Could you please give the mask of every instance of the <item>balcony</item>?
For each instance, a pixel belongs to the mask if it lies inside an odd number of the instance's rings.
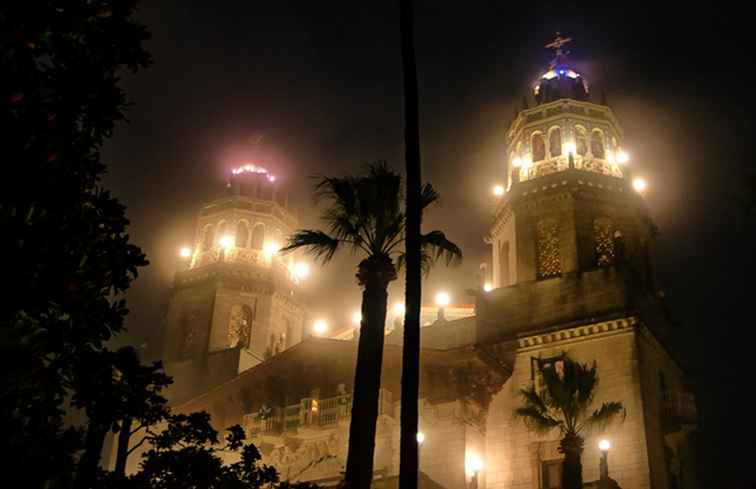
[[[662,420],[665,432],[668,433],[679,431],[684,427],[689,426],[695,426],[697,423],[697,411],[694,395],[688,392],[672,391],[667,391],[663,392],[662,401]]]
[[[352,398],[350,393],[328,398],[303,398],[296,404],[267,408],[254,413],[243,415],[243,426],[246,432],[252,437],[263,435],[277,435],[285,433],[291,434],[303,428],[327,428],[349,420],[351,416]],[[394,405],[390,391],[381,388],[379,396],[379,415],[394,416]]]

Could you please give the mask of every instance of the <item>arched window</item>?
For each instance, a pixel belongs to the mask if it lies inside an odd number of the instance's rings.
[[[260,250],[262,249],[265,237],[265,228],[263,224],[259,223],[254,226],[252,233],[251,242],[251,246],[253,249]]]
[[[559,244],[559,222],[554,219],[545,219],[537,223],[536,228],[537,278],[543,279],[560,276],[562,273]]]
[[[206,251],[212,248],[214,240],[214,229],[213,225],[209,224],[203,227],[201,235],[201,250]]]
[[[541,133],[534,133],[531,140],[532,158],[533,162],[545,160],[545,144],[543,136]]]
[[[251,329],[253,317],[252,311],[247,305],[237,305],[232,306],[230,314],[228,330],[228,344],[229,348],[233,348],[239,346],[248,348],[251,337]]]
[[[549,152],[551,157],[556,157],[562,155],[562,144],[561,129],[557,127],[550,130],[549,135]]]
[[[587,134],[585,129],[581,126],[575,126],[576,151],[579,156],[585,156],[587,152]]]
[[[227,230],[228,226],[226,222],[225,221],[221,221],[218,225],[216,235],[216,239],[220,242],[221,239],[227,234]]]
[[[591,135],[591,150],[592,154],[595,158],[604,159],[605,157],[605,146],[604,142],[603,133],[599,130],[594,130]]]
[[[604,267],[612,265],[615,260],[614,237],[612,222],[609,218],[598,218],[593,221],[594,243],[594,248],[596,260],[596,265],[600,267]]]
[[[240,220],[237,224],[235,242],[235,246],[244,248],[248,247],[249,243],[249,227],[246,221]]]

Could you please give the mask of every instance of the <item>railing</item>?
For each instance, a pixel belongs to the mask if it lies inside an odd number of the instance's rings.
[[[275,434],[283,432],[289,432],[306,427],[327,427],[336,425],[351,418],[352,398],[350,394],[321,399],[313,398],[304,398],[297,404],[260,410],[259,412],[243,415],[243,426],[246,432],[253,436],[265,434]],[[379,395],[379,415],[394,416],[394,406],[391,392],[381,388]]]

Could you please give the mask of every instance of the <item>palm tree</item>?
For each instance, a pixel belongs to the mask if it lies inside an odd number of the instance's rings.
[[[539,373],[542,380],[541,386],[532,385],[520,391],[523,403],[515,412],[516,416],[522,419],[528,428],[539,433],[547,433],[555,429],[559,430],[562,437],[559,449],[564,456],[561,486],[564,489],[582,489],[582,472],[581,457],[584,441],[581,435],[588,429],[594,427],[602,429],[618,418],[625,418],[625,409],[621,402],[605,402],[591,414],[590,410],[599,381],[595,362],[591,366],[571,360],[565,352],[558,357],[547,362],[539,360]]]
[[[375,439],[388,291],[388,284],[397,278],[397,269],[406,262],[402,245],[404,241],[405,215],[402,209],[403,195],[400,176],[389,169],[384,162],[369,165],[367,175],[358,177],[321,178],[315,188],[316,200],[329,200],[330,206],[322,217],[328,228],[328,232],[317,230],[300,230],[290,237],[288,244],[282,252],[304,248],[324,263],[330,261],[339,249],[346,248],[363,256],[357,268],[356,281],[363,289],[361,322],[354,382],[353,399],[345,479],[344,484],[348,488],[369,489],[372,481]],[[461,259],[461,250],[439,230],[420,236],[423,252],[422,264],[426,269],[439,258],[450,263]],[[421,204],[424,209],[438,200],[438,195],[430,184],[424,184],[421,194]]]
[[[420,149],[418,87],[414,42],[414,16],[412,0],[400,0],[400,26],[404,89],[405,149],[407,183],[405,247],[406,262],[405,312],[401,383],[400,462],[399,489],[416,489],[418,482],[419,457],[417,444],[420,342],[420,316],[422,289],[421,282],[422,255],[421,234],[422,209],[420,201],[421,193],[421,156]]]

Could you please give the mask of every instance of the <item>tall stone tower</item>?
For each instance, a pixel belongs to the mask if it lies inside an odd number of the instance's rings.
[[[299,224],[288,206],[288,195],[272,174],[262,167],[246,165],[233,170],[223,196],[204,205],[199,212],[193,249],[185,252],[185,268],[176,274],[167,314],[164,353],[167,369],[176,382],[171,395],[176,400],[181,400],[219,384],[277,354],[302,340],[306,310],[298,286],[303,271],[291,255],[281,256],[276,252]]]
[[[683,372],[669,351],[669,317],[652,280],[650,246],[656,231],[642,198],[642,182],[632,179],[632,165],[622,148],[623,134],[612,109],[591,97],[587,80],[571,67],[561,46],[569,40],[559,37],[553,44],[557,57],[532,86],[533,107],[526,103],[505,134],[508,149],[507,192],[502,196],[486,239],[492,246],[491,290],[478,294],[476,339],[514,367],[512,375],[493,400],[487,421],[486,488],[559,488],[562,455],[557,451],[559,432],[543,435],[532,433],[512,415],[521,402],[519,390],[539,380],[539,369],[564,351],[581,362],[596,362],[601,382],[595,401],[621,401],[627,409],[626,421],[602,433],[587,433],[583,460],[585,481],[598,479],[598,437],[607,437],[612,444],[610,475],[625,489],[692,487],[692,464],[689,437],[695,426],[695,405]]]

